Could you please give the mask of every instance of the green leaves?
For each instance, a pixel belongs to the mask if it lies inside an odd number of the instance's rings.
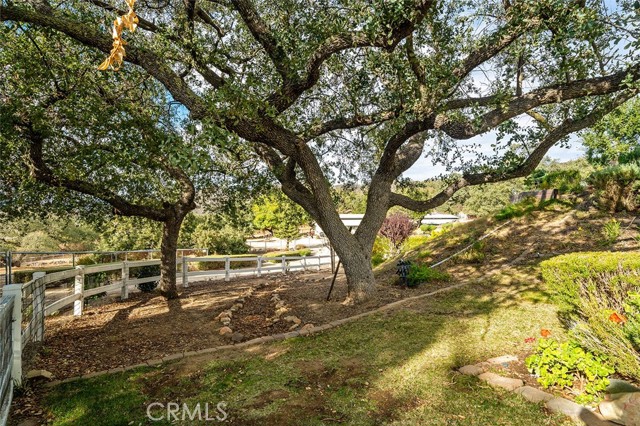
[[[609,383],[608,376],[615,373],[615,369],[607,364],[605,359],[585,350],[572,341],[560,343],[554,339],[540,338],[534,354],[525,359],[525,364],[529,371],[537,377],[537,381],[545,388],[556,386],[562,388],[570,388],[577,394],[576,402],[587,403],[597,401]]]

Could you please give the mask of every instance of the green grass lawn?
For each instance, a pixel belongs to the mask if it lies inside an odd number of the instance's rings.
[[[472,285],[409,305],[407,309],[367,318],[314,336],[293,339],[243,351],[220,353],[207,359],[189,359],[176,363],[60,385],[52,389],[43,400],[44,408],[54,416],[54,425],[77,425],[202,424],[197,422],[152,422],[146,418],[146,405],[152,402],[208,403],[212,406],[221,401],[226,401],[231,424],[246,425],[474,425],[571,425],[568,419],[546,413],[540,406],[526,402],[516,395],[491,388],[474,378],[460,375],[454,371],[458,366],[509,353],[519,353],[525,349],[524,338],[539,335],[540,327],[560,333],[554,310],[529,284],[501,284],[499,279],[483,285]],[[155,409],[154,415],[160,416],[162,412]]]

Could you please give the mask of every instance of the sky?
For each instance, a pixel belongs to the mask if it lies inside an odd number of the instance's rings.
[[[423,180],[443,175],[449,173],[446,167],[441,165],[433,165],[432,159],[424,156],[402,175],[413,180]],[[584,148],[578,136],[573,135],[570,140],[570,143],[568,147],[555,146],[549,150],[547,157],[563,162],[574,160],[585,155]],[[491,144],[495,139],[495,135],[492,131],[491,132],[475,137],[463,143],[471,144],[475,143],[480,144],[483,148],[483,153],[488,154],[492,153]]]

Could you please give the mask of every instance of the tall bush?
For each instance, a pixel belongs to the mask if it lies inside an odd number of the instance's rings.
[[[560,314],[570,333],[583,347],[606,356],[620,374],[640,379],[640,255],[636,253],[620,253],[602,252],[600,253],[577,253],[555,257],[541,264],[543,278],[560,307]]]
[[[589,182],[594,188],[600,204],[603,209],[612,212],[627,210],[632,211],[636,209],[638,205],[638,190],[640,187],[640,165],[636,164],[620,164],[622,165],[608,167],[594,173],[589,177]]]
[[[243,233],[228,226],[226,226],[221,229],[209,229],[205,226],[199,224],[193,232],[193,238],[197,246],[201,248],[205,248],[209,249],[210,254],[240,254],[247,253],[249,248],[245,240]]]
[[[387,217],[384,221],[379,232],[383,236],[387,238],[393,246],[393,250],[397,253],[401,244],[410,236],[415,226],[414,222],[408,215],[398,212]]]

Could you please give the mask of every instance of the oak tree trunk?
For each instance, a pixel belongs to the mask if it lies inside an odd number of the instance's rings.
[[[174,299],[178,298],[176,282],[177,266],[176,267],[177,256],[176,256],[179,233],[184,217],[185,216],[172,216],[164,222],[161,246],[161,263],[160,267],[161,273],[161,277],[158,288],[161,295],[167,299]]]

